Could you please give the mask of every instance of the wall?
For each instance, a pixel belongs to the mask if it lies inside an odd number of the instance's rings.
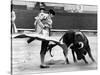
[[[54,18],[53,19],[53,29],[76,29],[91,30],[96,30],[97,28],[97,14],[93,14],[83,13],[66,13],[68,12],[60,13],[56,12],[56,14]],[[34,19],[35,21],[34,17],[37,16],[38,12],[39,14],[39,11],[35,9],[33,10],[23,10],[15,9],[16,17],[15,23],[17,27],[18,28],[33,29],[34,27]]]

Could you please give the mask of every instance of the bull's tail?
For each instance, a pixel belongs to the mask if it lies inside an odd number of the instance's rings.
[[[62,39],[62,36],[59,40],[59,43]]]
[[[48,50],[49,52],[51,57],[53,57],[52,53],[51,52],[53,47],[57,45],[58,44],[51,44],[48,46]]]
[[[59,40],[59,42],[63,39],[63,35]]]
[[[60,44],[62,39],[63,41],[63,37],[64,35],[59,39],[59,42]]]
[[[51,57],[53,57],[52,53],[51,52],[53,47],[57,46],[57,45],[61,46],[61,43],[60,43],[63,38],[63,36],[62,36],[59,41],[59,42],[51,40],[56,44],[49,44],[48,49],[48,50],[50,53]]]
[[[53,57],[52,53],[51,52],[53,47],[55,47],[57,45],[62,46],[60,44],[62,43],[60,43],[63,38],[64,34],[59,40],[59,42],[54,41],[52,41],[56,43],[55,44],[51,44],[48,46],[48,50],[50,53],[51,57]]]

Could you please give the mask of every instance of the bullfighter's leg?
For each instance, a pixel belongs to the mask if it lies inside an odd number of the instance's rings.
[[[61,46],[63,50],[63,53],[65,57],[66,61],[65,63],[69,64],[69,61],[67,56],[68,54],[68,48],[66,44],[62,44]]]
[[[86,51],[87,50],[89,56],[94,63],[95,61],[91,53],[91,50],[88,44]]]
[[[72,49],[73,61],[76,62],[77,62],[75,56],[74,50]]]
[[[44,64],[45,55],[47,51],[47,48],[49,41],[42,41],[41,48],[40,57],[41,59],[41,63],[40,68],[48,68],[50,67]]]

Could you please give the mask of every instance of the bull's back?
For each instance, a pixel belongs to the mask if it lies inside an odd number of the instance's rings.
[[[72,43],[74,42],[74,32],[72,31],[67,31],[63,36],[63,42],[66,43],[67,47],[68,46]]]

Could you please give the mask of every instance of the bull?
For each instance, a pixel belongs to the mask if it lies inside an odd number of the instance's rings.
[[[73,60],[74,62],[78,62],[76,60],[75,53],[76,55],[78,60],[79,60],[83,59],[86,64],[88,64],[87,60],[85,59],[85,55],[88,54],[92,61],[95,62],[95,61],[91,53],[91,48],[90,50],[89,42],[87,38],[84,34],[83,32],[71,30],[69,31],[65,31],[67,32],[63,35],[59,41],[62,41],[67,47],[68,49],[68,47],[72,50]],[[49,48],[47,48],[51,51],[53,47],[54,47],[58,44],[49,44]]]
[[[14,38],[30,38],[26,41],[29,43],[30,43],[36,39],[42,41],[40,54],[41,62],[40,68],[47,68],[50,66],[45,65],[44,61],[46,52],[49,51],[50,51],[50,55],[52,56],[51,51],[52,53],[52,48],[58,45],[59,46],[62,48],[64,56],[65,56],[65,63],[68,64],[69,64],[69,61],[67,56],[68,52],[68,48],[70,48],[72,50],[73,60],[74,62],[78,62],[76,61],[75,52],[78,60],[84,59],[83,60],[86,62],[84,63],[88,63],[86,59],[85,60],[85,55],[88,53],[89,56],[94,63],[95,61],[91,53],[91,48],[90,50],[89,42],[87,38],[82,32],[78,31],[72,31],[74,30],[71,31],[66,31],[66,33],[62,36],[60,40],[58,41],[51,39],[47,39],[43,37],[37,36],[31,36],[23,34],[17,36]],[[55,44],[50,44],[50,42],[52,42]],[[62,44],[61,42],[62,40]]]

